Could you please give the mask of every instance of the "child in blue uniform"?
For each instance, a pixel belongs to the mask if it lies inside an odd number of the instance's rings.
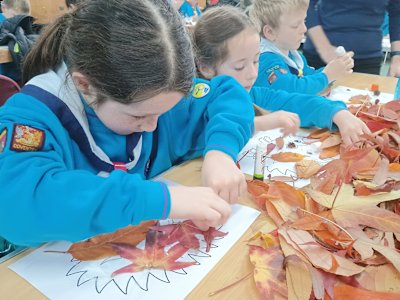
[[[297,51],[301,43],[307,29],[304,23],[309,2],[308,0],[254,0],[250,13],[252,19],[261,35],[260,56],[260,65],[255,86],[266,86],[276,89],[281,89],[290,92],[295,92],[313,94],[317,94],[323,91],[333,81],[347,74],[352,72],[353,61],[351,52],[343,55],[332,61],[324,68],[316,70],[308,65],[306,60],[302,54]]]
[[[223,74],[232,76],[249,91],[254,103],[265,109],[273,111],[283,110],[288,112],[276,112],[255,118],[255,124],[256,130],[264,130],[283,127],[285,132],[292,132],[297,130],[294,114],[299,114],[302,127],[316,126],[333,129],[337,126],[341,133],[344,143],[349,144],[357,142],[363,133],[369,133],[367,126],[348,111],[345,104],[340,101],[332,101],[322,97],[271,89],[264,87],[252,87],[257,77],[260,37],[253,25],[243,12],[236,8],[230,7],[220,7],[209,9],[198,21],[193,32],[194,47],[196,51],[197,65],[201,76],[208,78]]]
[[[179,11],[184,18],[191,18],[195,21],[201,14],[200,8],[198,6],[198,1],[196,0],[187,0],[186,2],[185,0],[179,8]]]
[[[250,97],[243,87],[227,76],[220,76],[210,81],[198,80],[193,83],[195,68],[191,45],[178,12],[164,0],[86,0],[74,10],[64,15],[46,29],[27,57],[23,70],[25,85],[21,92],[10,98],[0,110],[0,185],[2,192],[0,199],[0,235],[19,245],[32,245],[51,240],[77,241],[145,220],[171,218],[188,218],[204,229],[224,223],[230,215],[229,203],[246,193],[245,177],[235,165],[236,156],[252,134],[254,114]],[[168,186],[148,180],[174,165],[204,154],[202,170],[203,187]]]

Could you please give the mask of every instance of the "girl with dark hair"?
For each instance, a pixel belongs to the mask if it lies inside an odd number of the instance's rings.
[[[340,101],[332,101],[319,96],[315,96],[297,93],[289,93],[282,90],[274,90],[264,87],[253,87],[257,77],[260,52],[260,37],[256,28],[244,12],[237,8],[226,6],[211,9],[204,13],[195,26],[193,32],[193,40],[199,74],[204,78],[210,79],[215,76],[224,74],[232,76],[248,90],[255,104],[274,113],[256,117],[254,122],[256,130],[265,130],[275,128],[283,128],[285,133],[294,133],[298,128],[298,114],[300,118],[300,126],[305,127],[316,126],[324,128],[335,129],[337,125],[341,133],[344,143],[349,144],[357,142],[360,135],[370,132],[366,125],[347,110],[346,104]]]
[[[0,187],[4,187],[0,199],[0,235],[18,245],[32,245],[51,240],[63,240],[76,241],[146,220],[170,218],[187,218],[203,229],[225,223],[230,213],[229,202],[234,202],[246,192],[245,177],[235,165],[236,156],[251,136],[253,113],[249,94],[231,78],[222,76],[209,81],[193,80],[195,69],[191,45],[178,12],[165,0],[88,0],[47,27],[26,59],[23,68],[23,78],[26,83],[21,92],[11,97],[0,110],[0,136],[3,142],[0,151]],[[203,187],[167,186],[163,183],[148,180],[174,165],[204,154],[202,171]]]

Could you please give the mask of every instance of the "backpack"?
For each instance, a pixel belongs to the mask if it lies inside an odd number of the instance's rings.
[[[20,74],[21,72],[21,66],[23,58],[28,52],[31,48],[33,44],[36,40],[38,36],[38,32],[34,28],[33,22],[34,20],[33,16],[23,15],[18,15],[11,18],[4,20],[0,25],[0,45],[8,45],[9,50],[11,55],[13,59],[12,63],[15,68],[15,71]]]

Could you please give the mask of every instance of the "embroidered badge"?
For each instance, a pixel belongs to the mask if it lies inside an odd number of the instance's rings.
[[[13,130],[12,138],[11,143],[11,149],[15,151],[37,151],[41,150],[44,142],[45,134],[43,130],[20,124],[15,124]]]
[[[278,65],[276,65],[266,70],[266,74],[270,74],[269,73],[274,71],[275,70],[280,69],[280,66]]]
[[[286,74],[289,72],[287,70],[283,68],[279,68],[278,71],[282,74]]]
[[[272,72],[268,77],[268,79],[267,79],[270,85],[276,81],[277,79],[277,74],[276,76],[275,72]]]
[[[193,89],[192,96],[196,98],[201,98],[207,95],[210,91],[210,87],[208,84],[204,83],[197,83],[194,87]]]
[[[2,153],[6,145],[7,137],[7,128],[5,128],[1,131],[0,136],[0,153]]]

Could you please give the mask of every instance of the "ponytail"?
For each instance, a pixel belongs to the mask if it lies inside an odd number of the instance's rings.
[[[24,57],[22,69],[22,81],[24,84],[33,77],[54,68],[63,61],[65,53],[65,48],[64,37],[65,33],[68,29],[68,24],[71,17],[70,12],[58,18],[53,24],[49,24],[41,34],[28,54]]]

